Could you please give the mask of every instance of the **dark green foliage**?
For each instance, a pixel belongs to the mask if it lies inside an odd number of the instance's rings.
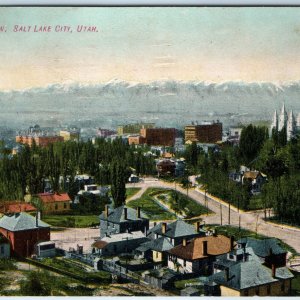
[[[246,127],[243,128],[241,135],[239,148],[240,152],[240,156],[242,160],[243,163],[248,164],[252,162],[258,155],[260,150],[262,147],[264,143],[268,138],[268,128],[266,127],[256,127],[251,124]]]
[[[126,166],[123,162],[116,160],[111,163],[111,194],[113,198],[114,202],[114,207],[118,207],[124,204],[125,204],[126,196],[126,183],[129,176],[129,174],[126,168]]]
[[[21,294],[25,296],[50,296],[51,294],[50,284],[44,281],[41,277],[39,272],[30,272],[28,275],[27,279],[25,281],[21,282],[20,289]]]
[[[116,161],[122,161],[122,168],[127,170],[131,167],[137,169],[139,174],[147,174],[152,175],[155,171],[155,162],[153,158],[143,155],[148,149],[147,147],[138,149],[132,147],[118,139],[112,142],[106,141],[102,139],[96,139],[95,146],[90,142],[63,142],[55,143],[43,148],[34,145],[30,148],[29,146],[25,145],[19,154],[12,156],[14,157],[4,156],[0,161],[0,199],[7,200],[11,200],[22,199],[26,193],[34,194],[43,192],[43,179],[49,179],[51,183],[53,190],[57,192],[69,192],[72,198],[76,195],[79,190],[79,186],[74,180],[75,175],[86,173],[95,177],[95,182],[107,185],[111,183],[111,165]],[[60,176],[64,177],[63,183],[60,184]]]
[[[96,195],[89,193],[84,193],[81,195],[79,195],[79,202],[78,204],[74,204],[72,205],[72,209],[73,211],[83,215],[99,213],[104,210],[105,206],[105,205],[110,203],[110,200],[108,196],[102,196]]]

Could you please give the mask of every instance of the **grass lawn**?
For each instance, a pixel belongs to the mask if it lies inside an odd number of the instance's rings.
[[[44,215],[42,219],[44,221],[50,225],[54,226],[55,227],[67,227],[80,228],[89,227],[97,225],[99,225],[99,216],[97,215]]]
[[[137,193],[142,189],[137,187],[133,187],[131,188],[126,188],[126,197],[127,199],[131,197]]]
[[[250,202],[247,210],[256,210],[263,209],[264,207],[263,201],[259,195],[257,196],[253,196],[250,198]]]
[[[167,220],[176,219],[175,215],[169,212],[164,208],[159,205],[153,198],[153,197],[149,195],[155,189],[151,188],[148,188],[141,198],[128,202],[128,206],[133,208],[140,207],[143,212],[144,213],[152,220]]]
[[[191,218],[212,212],[208,210],[203,206],[187,196],[177,191],[165,189],[157,189],[150,194],[150,196],[154,195],[163,202],[170,206],[172,210],[173,210],[180,213],[181,214],[186,216],[186,218]]]
[[[203,290],[203,288],[204,287],[200,286],[200,282],[198,278],[191,278],[193,279],[188,279],[176,281],[174,283],[176,289],[180,289],[180,290],[185,288],[186,287],[185,285],[190,283],[192,284],[199,283],[199,286],[195,286],[196,288],[200,290],[200,289]]]
[[[81,262],[74,261],[74,263],[71,259],[61,258],[63,259],[53,258],[46,258],[41,261],[41,263],[54,267],[58,269],[64,270],[74,274],[82,276],[96,282],[100,283],[104,282],[106,283],[110,283],[111,281],[111,274],[108,272],[103,271],[87,272],[80,263]]]

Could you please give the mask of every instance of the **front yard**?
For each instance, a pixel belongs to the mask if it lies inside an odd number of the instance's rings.
[[[64,215],[60,214],[62,215],[44,215],[42,219],[45,222],[52,226],[56,227],[83,228],[87,227],[98,226],[100,221],[99,220],[99,215]]]

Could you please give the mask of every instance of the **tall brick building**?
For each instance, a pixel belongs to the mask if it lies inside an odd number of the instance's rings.
[[[185,126],[185,142],[191,141],[190,142],[211,143],[215,143],[222,140],[222,123],[218,122],[213,122],[209,123],[206,123],[198,125],[189,125]]]
[[[145,143],[149,145],[156,146],[174,146],[175,142],[176,133],[176,129],[174,128],[142,128],[140,131],[140,135],[145,139]]]
[[[30,135],[26,136],[25,136],[20,135],[16,136],[16,141],[17,143],[26,144],[30,146],[31,147],[35,141],[36,146],[38,146],[45,147],[52,143],[65,141],[63,140],[65,139],[61,136],[34,136]]]

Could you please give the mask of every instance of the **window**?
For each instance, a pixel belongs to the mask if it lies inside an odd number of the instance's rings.
[[[64,204],[64,209],[68,208],[67,207],[67,204],[65,202]]]
[[[4,246],[2,244],[0,247],[0,253],[3,254],[4,254]]]
[[[281,291],[284,292],[285,290],[285,282],[283,282],[285,281],[281,282]]]
[[[244,292],[244,296],[249,296],[249,290],[245,289]]]
[[[55,205],[55,210],[59,209],[58,208],[58,205],[56,203]]]
[[[270,295],[271,291],[271,285],[269,285],[271,284],[267,285],[267,295]]]
[[[186,260],[183,261],[184,267],[186,267]]]

